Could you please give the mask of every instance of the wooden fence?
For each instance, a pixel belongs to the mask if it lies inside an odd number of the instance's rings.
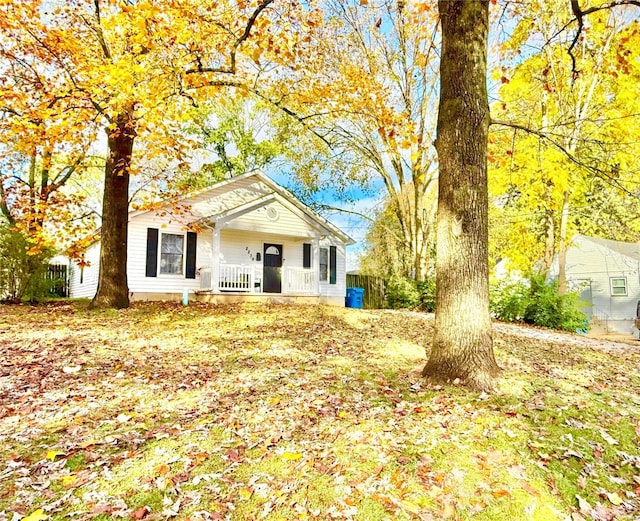
[[[65,298],[69,296],[69,288],[68,267],[65,265],[49,265],[46,275],[46,279],[50,282],[49,294],[52,296],[63,297]]]
[[[385,307],[385,284],[384,279],[378,277],[363,275],[357,275],[347,274],[347,288],[351,288],[355,287],[364,289],[363,302],[363,307],[366,309],[380,309]]]

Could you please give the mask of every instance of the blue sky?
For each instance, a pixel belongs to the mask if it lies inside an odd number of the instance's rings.
[[[337,211],[326,211],[321,214],[332,223],[350,236],[357,243],[347,248],[347,271],[357,270],[359,266],[359,257],[362,251],[364,239],[370,225],[369,221],[356,215]],[[315,201],[354,212],[370,215],[380,204],[383,197],[380,190],[370,191],[355,190],[354,202],[344,202],[338,199],[330,186],[326,184],[314,197]],[[265,173],[280,185],[294,192],[291,174],[283,173],[265,168]]]

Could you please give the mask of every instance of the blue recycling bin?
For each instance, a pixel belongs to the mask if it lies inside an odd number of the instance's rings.
[[[364,288],[347,288],[347,291],[345,301],[345,307],[352,308],[363,309],[363,296],[365,291]]]

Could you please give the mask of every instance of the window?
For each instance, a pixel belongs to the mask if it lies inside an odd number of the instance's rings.
[[[184,236],[176,234],[166,234],[164,232],[161,236],[160,274],[183,274],[184,241]]]
[[[319,248],[319,261],[320,281],[328,281],[329,261],[328,248]]]
[[[610,282],[611,296],[627,296],[627,281],[626,277],[611,277]]]

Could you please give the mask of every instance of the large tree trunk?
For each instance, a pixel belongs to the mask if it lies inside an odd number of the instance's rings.
[[[442,47],[440,71],[441,85],[436,146],[440,164],[437,222],[436,280],[437,284],[435,332],[430,356],[422,374],[435,381],[460,381],[473,388],[487,390],[494,389],[494,378],[499,371],[493,352],[488,287],[488,217],[487,152],[489,112],[486,84],[486,67],[489,0],[440,0],[438,4],[442,27]]]
[[[108,156],[105,168],[105,181],[102,216],[100,265],[97,293],[92,302],[92,307],[107,308],[125,308],[129,306],[127,273],[128,194],[131,158],[135,135],[135,122],[133,118],[133,106],[119,115],[113,128],[108,131]]]

